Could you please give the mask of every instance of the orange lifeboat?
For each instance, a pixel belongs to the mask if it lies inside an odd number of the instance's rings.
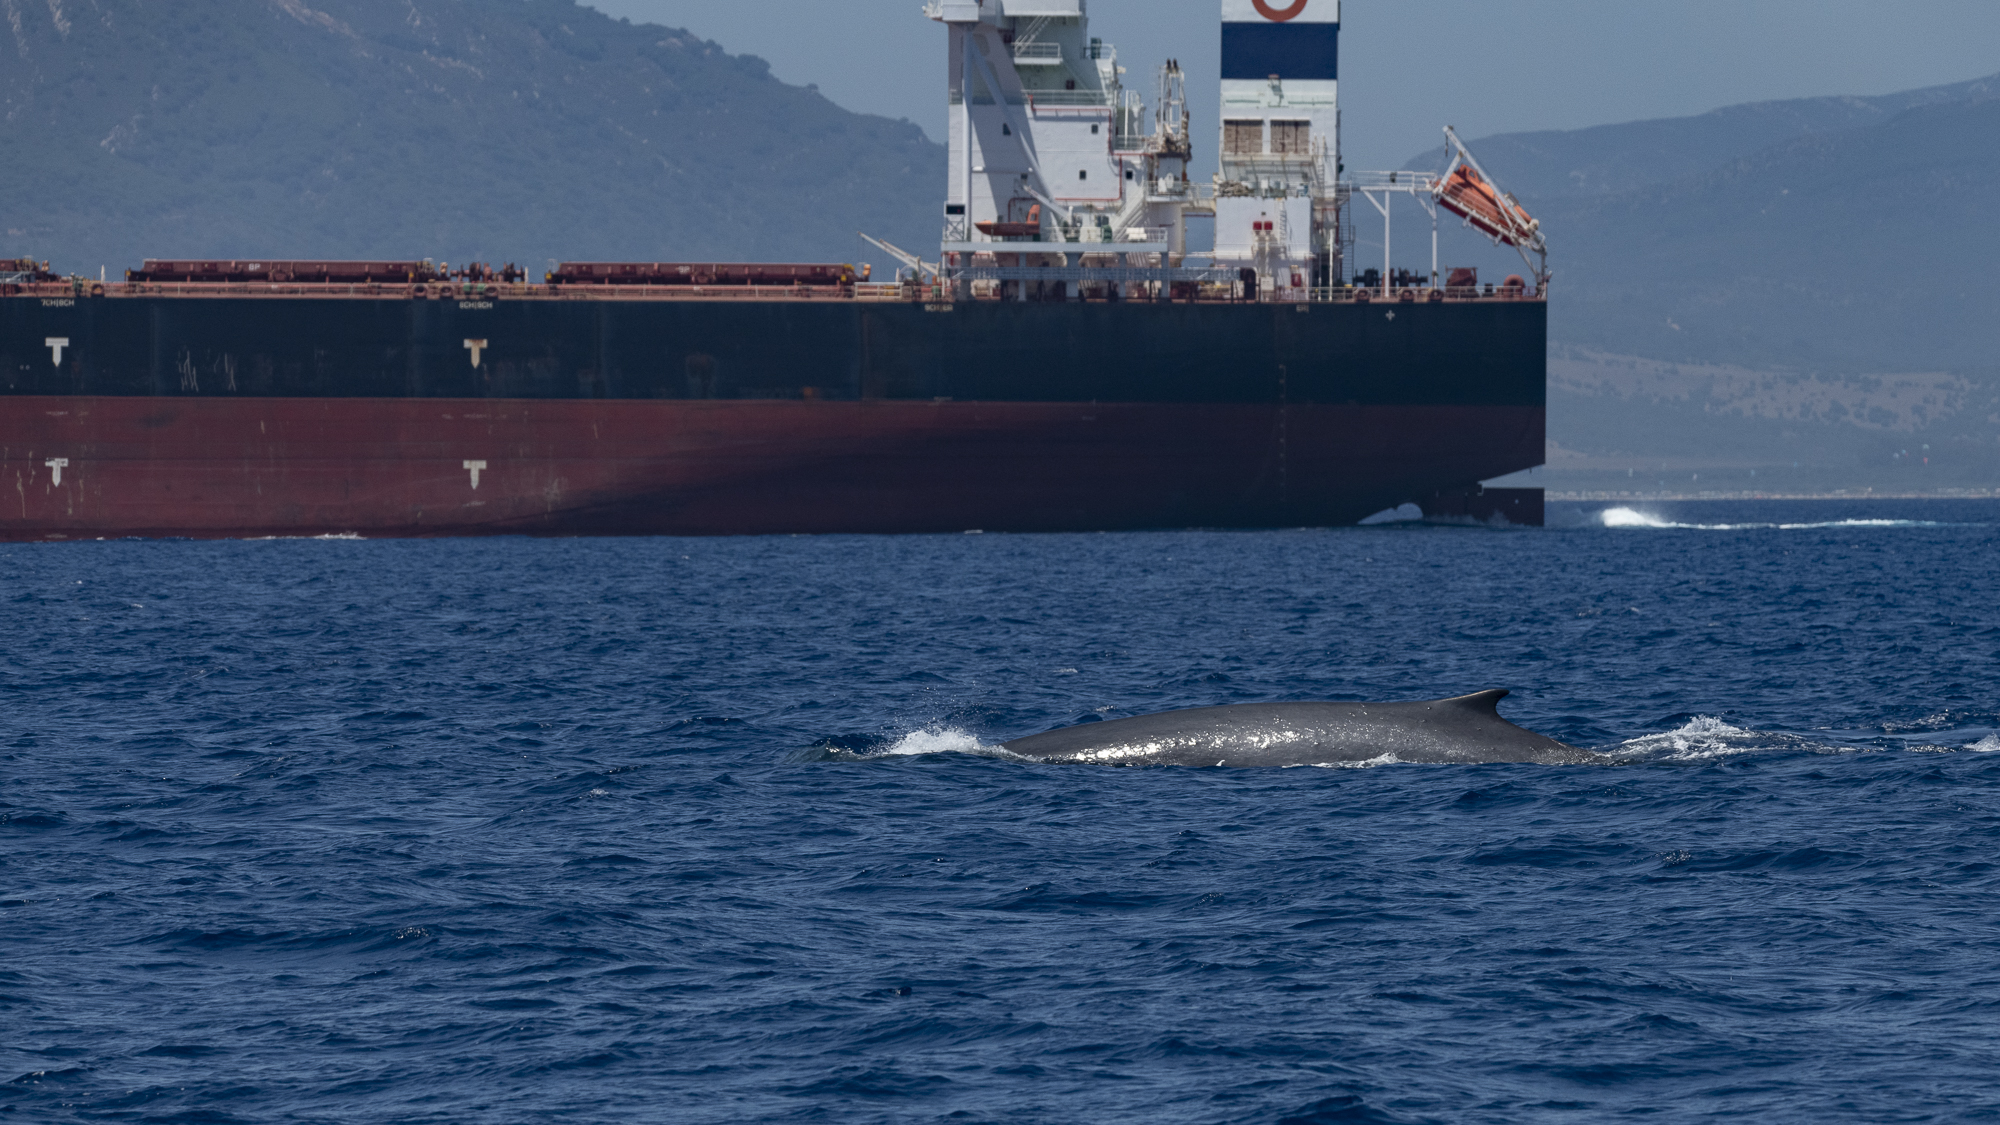
[[[1540,224],[1510,199],[1505,199],[1469,165],[1460,164],[1445,180],[1437,195],[1438,203],[1486,234],[1510,245],[1521,246],[1530,244]]]
[[[1030,207],[1026,221],[1017,223],[1013,222],[986,221],[974,224],[977,230],[989,236],[999,238],[1039,238],[1041,231],[1041,205],[1037,203]]]

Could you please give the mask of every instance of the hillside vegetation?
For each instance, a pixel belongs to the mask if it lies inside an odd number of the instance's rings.
[[[11,157],[0,171],[0,256],[34,254],[75,272],[117,271],[147,256],[422,257],[545,265],[548,258],[854,260],[863,250],[856,229],[908,244],[935,243],[944,154],[914,124],[849,113],[810,90],[781,84],[758,58],[731,54],[688,33],[622,22],[562,0],[53,0],[5,5],[11,26],[0,30],[0,139]]]

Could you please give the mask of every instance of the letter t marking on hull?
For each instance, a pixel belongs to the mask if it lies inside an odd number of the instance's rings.
[[[484,339],[478,339],[466,338],[463,346],[470,351],[472,367],[477,368],[480,364],[482,351],[488,347],[488,341]]]
[[[47,337],[44,344],[51,349],[54,365],[59,368],[61,364],[63,351],[71,344],[69,338],[63,337]]]
[[[471,488],[476,491],[479,485],[481,471],[487,469],[487,462],[483,460],[464,460],[463,468],[470,471]]]

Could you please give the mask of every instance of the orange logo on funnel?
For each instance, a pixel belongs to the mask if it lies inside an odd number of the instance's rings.
[[[1290,7],[1283,10],[1277,10],[1269,0],[1253,0],[1254,8],[1268,20],[1279,22],[1287,21],[1299,15],[1304,11],[1308,0],[1294,0]]]

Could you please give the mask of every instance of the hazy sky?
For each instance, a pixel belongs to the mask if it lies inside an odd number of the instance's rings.
[[[2000,73],[2000,0],[1425,0],[1345,0],[1341,66],[1345,162],[1349,169],[1393,167],[1441,142],[1440,126],[1453,123],[1466,137],[1698,113],[1738,102],[1831,94],[1878,94]],[[613,15],[689,29],[735,52],[762,56],[785,82],[816,85],[848,109],[913,120],[941,138],[945,119],[944,30],[922,16],[918,0],[583,0]],[[1198,141],[1215,130],[1218,0],[1088,0],[1093,34],[1118,47],[1128,84],[1152,98],[1158,64],[1173,55],[1187,70]]]

